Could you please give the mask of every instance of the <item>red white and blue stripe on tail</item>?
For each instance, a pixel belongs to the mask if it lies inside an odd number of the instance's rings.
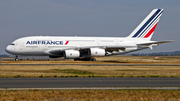
[[[152,36],[157,25],[159,20],[160,20],[160,16],[162,15],[163,11],[163,9],[155,9],[153,10],[152,10],[150,14],[141,22],[138,26],[129,36],[129,37],[134,38],[146,38],[150,40],[150,39]]]

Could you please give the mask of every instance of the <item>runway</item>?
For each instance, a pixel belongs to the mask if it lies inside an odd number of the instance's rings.
[[[130,88],[142,88],[140,89],[147,88],[170,88],[174,87],[179,90],[180,86],[180,78],[0,78],[0,88],[1,90],[6,88],[11,89],[11,88],[16,89],[14,88],[21,89],[21,88],[28,89],[36,88],[41,89],[64,89],[78,89],[87,88],[91,89],[95,88],[98,89],[102,88],[113,89],[120,89],[129,87]]]

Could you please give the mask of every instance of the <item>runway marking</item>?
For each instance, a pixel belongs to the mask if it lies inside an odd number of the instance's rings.
[[[136,89],[134,90],[139,89],[144,89],[145,91],[145,89],[160,90],[180,90],[180,87],[71,87],[67,88],[0,88],[0,91],[9,90],[125,90]]]

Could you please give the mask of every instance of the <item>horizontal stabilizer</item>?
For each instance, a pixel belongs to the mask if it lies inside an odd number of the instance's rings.
[[[139,47],[149,47],[152,51],[154,45],[155,46],[156,46],[160,44],[172,42],[174,41],[150,41],[152,42],[140,43],[136,45]]]
[[[148,45],[157,44],[161,44],[166,43],[175,42],[171,40],[167,40],[165,41],[153,41],[144,43],[140,43],[136,44],[139,46],[144,45],[150,46]]]

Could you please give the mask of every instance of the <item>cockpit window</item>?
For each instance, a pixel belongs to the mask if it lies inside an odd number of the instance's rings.
[[[13,43],[9,44],[12,45],[16,45]]]

